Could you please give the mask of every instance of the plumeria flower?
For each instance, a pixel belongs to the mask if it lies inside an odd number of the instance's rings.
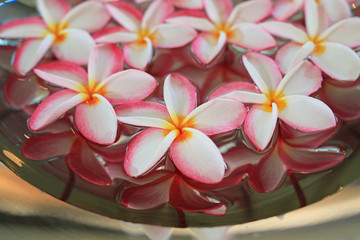
[[[14,67],[20,74],[24,75],[36,65],[50,48],[55,56],[61,60],[73,62],[77,64],[86,64],[89,57],[90,51],[95,44],[94,40],[89,33],[96,31],[103,27],[108,21],[110,17],[102,3],[94,1],[87,1],[72,8],[65,0],[37,0],[37,6],[42,18],[36,17],[20,18],[4,24],[0,28],[0,37],[5,38],[27,38],[19,47],[14,58]]]
[[[201,32],[192,43],[192,51],[201,63],[206,64],[210,63],[219,53],[223,48],[227,42],[244,48],[253,51],[259,51],[272,48],[276,46],[276,42],[269,34],[256,24],[258,22],[270,15],[272,7],[272,1],[268,0],[256,0],[244,2],[239,4],[234,7],[231,0],[204,0],[204,6],[206,13],[198,12],[188,12],[176,14],[167,20],[168,22],[183,23],[188,24]]]
[[[256,53],[248,53],[243,56],[244,64],[249,73],[259,90],[257,91],[246,84],[239,84],[237,90],[235,85],[231,88],[226,85],[222,86],[211,95],[208,99],[225,98],[237,99],[242,102],[255,104],[251,108],[244,122],[244,130],[246,134],[257,149],[262,150],[266,148],[272,137],[279,117],[284,122],[297,129],[306,132],[311,132],[323,130],[331,128],[337,124],[334,115],[329,107],[319,100],[308,96],[318,90],[321,84],[321,74],[320,70],[310,63],[306,61],[302,62],[289,71],[283,78],[274,61],[269,57]]]
[[[153,47],[160,48],[174,48],[181,47],[193,40],[197,33],[191,27],[181,24],[171,24],[163,23],[165,19],[173,10],[173,4],[169,1],[156,0],[147,8],[144,14],[143,14],[136,8],[129,4],[122,2],[114,2],[106,5],[108,10],[114,19],[124,27],[114,27],[106,29],[94,36],[97,43],[124,43],[124,48],[123,48],[125,60],[127,64],[134,68],[140,69],[144,69],[150,61],[152,56]]]
[[[93,48],[89,58],[88,67],[88,73],[82,68],[75,64],[67,62],[56,62],[48,63],[38,66],[34,71],[39,77],[47,81],[65,89],[54,93],[44,100],[37,108],[34,112],[29,121],[29,125],[32,130],[36,130],[40,129],[58,118],[70,109],[76,106],[75,117],[76,126],[83,136],[92,141],[102,144],[111,144],[115,141],[117,130],[117,122],[115,113],[112,104],[119,104],[141,100],[151,94],[156,86],[156,80],[147,73],[133,69],[121,71],[123,68],[123,58],[121,50],[115,45],[100,45]]]
[[[242,103],[229,99],[217,99],[203,104],[196,108],[196,93],[193,85],[185,78],[176,74],[171,74],[165,79],[164,88],[164,97],[165,105],[155,102],[141,102],[121,105],[116,110],[117,117],[120,122],[138,126],[142,126],[151,127],[138,134],[130,144],[126,153],[124,164],[126,172],[131,176],[136,177],[141,175],[152,169],[160,160],[170,147],[172,160],[181,173],[190,178],[203,183],[215,183],[220,182],[223,178],[225,170],[225,166],[223,158],[218,148],[208,136],[230,131],[234,130],[242,124],[246,114],[246,109]]]
[[[332,22],[336,22],[343,19],[348,18],[352,16],[350,4],[356,1],[352,0],[322,0],[317,2],[322,11],[325,11],[328,16]],[[303,8],[305,0],[281,0],[277,2],[276,1],[272,14],[274,18],[279,21],[283,21],[287,19],[295,14]]]
[[[202,0],[162,0],[165,1],[172,1],[174,5],[175,6],[179,8],[191,9],[195,10],[199,10],[203,8],[203,4]],[[151,1],[152,0],[135,0],[136,3],[143,3]]]
[[[303,30],[289,23],[272,21],[261,24],[265,29],[276,36],[292,40],[292,41],[286,44],[279,49],[276,56],[276,60],[281,70],[285,73],[303,59],[308,58],[327,74],[333,78],[339,80],[348,81],[352,81],[358,78],[360,71],[360,57],[351,49],[360,46],[360,34],[353,30],[360,28],[360,18],[356,17],[343,20],[336,23],[328,27],[328,20],[314,0],[305,0],[305,4],[304,11],[305,15],[306,31]]]

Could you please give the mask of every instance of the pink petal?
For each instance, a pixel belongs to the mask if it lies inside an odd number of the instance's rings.
[[[83,30],[77,29],[65,29],[60,33],[65,35],[67,37],[63,41],[53,44],[52,50],[55,56],[60,60],[73,62],[77,64],[86,64],[88,61],[91,49],[96,45],[89,33]]]
[[[188,79],[177,74],[171,74],[166,77],[164,84],[164,100],[167,108],[172,120],[177,125],[182,119],[178,118],[183,118],[187,116],[190,112],[194,110],[196,105],[196,92],[194,87]]]
[[[241,24],[238,24],[234,29],[228,39],[228,42],[242,47],[251,51],[259,51],[268,49],[276,47],[276,41],[271,35],[258,25],[250,23],[245,23]]]
[[[150,63],[153,51],[152,50],[152,44],[150,40],[151,39],[145,38],[146,44],[130,43],[125,44],[123,49],[124,53],[124,57],[126,62],[130,67],[141,70],[145,69],[146,66]]]
[[[164,0],[166,1],[160,0],[155,0],[148,6],[144,14],[141,24],[142,29],[147,29],[151,30],[155,27],[163,22],[166,18],[168,16],[174,11],[174,9],[172,1]]]
[[[287,169],[298,172],[312,172],[322,170],[332,166],[342,161],[345,157],[345,153],[336,147],[321,147],[316,149],[298,148],[294,148],[282,141],[279,145],[279,155],[281,158],[282,162],[286,165]]]
[[[177,136],[177,131],[169,131],[157,128],[150,128],[143,131],[135,137],[128,147],[125,157],[124,163],[124,167],[126,172],[129,176],[136,177],[142,175],[150,170],[160,161],[162,157],[167,151],[169,147]]]
[[[48,82],[55,84],[59,86],[74,90],[75,91],[80,91],[84,89],[83,85],[87,84],[87,74],[85,70],[79,66],[73,63],[67,62],[52,62],[39,65],[34,71],[36,75]]]
[[[91,33],[96,31],[102,28],[109,20],[110,16],[105,7],[103,3],[95,1],[86,1],[75,6],[67,13],[62,22],[64,24],[69,28],[81,29]]]
[[[281,93],[280,92],[286,96],[291,95],[309,95],[315,92],[320,88],[322,81],[322,75],[320,70],[314,65],[307,61],[303,61],[294,67],[285,75],[283,79],[280,83],[276,91],[277,93]]]
[[[231,0],[224,0],[220,1],[216,0],[207,0],[203,2],[205,10],[210,19],[216,24],[220,24],[226,22],[226,21],[233,9],[233,5]]]
[[[50,28],[56,24],[60,23],[60,22],[64,16],[68,13],[71,7],[67,1],[65,0],[37,0],[36,4],[39,12],[40,12],[40,14]]]
[[[121,49],[117,45],[113,44],[109,45],[98,45],[94,47],[91,51],[88,64],[88,74],[89,84],[90,88],[94,87],[95,85],[104,80],[111,75],[122,70],[123,68],[123,55]]]
[[[212,33],[203,32],[198,35],[193,42],[191,46],[192,46],[192,50],[194,54],[200,62],[206,65],[207,64],[211,62],[220,52],[223,48],[227,40],[226,38],[226,34],[224,32],[220,32],[219,36],[218,37],[216,36]]]
[[[130,31],[135,32],[137,32],[140,28],[140,26],[142,18],[142,14],[138,9],[127,3],[118,1],[116,1],[106,5],[107,9],[114,19],[124,27]]]
[[[188,120],[193,128],[195,128],[203,133],[207,135],[212,135],[220,133],[225,132],[231,131],[239,127],[243,122],[247,113],[247,108],[240,102],[227,99],[214,99],[203,104],[198,107],[188,115],[184,121]]]
[[[23,42],[19,47],[16,52],[14,60],[14,67],[18,73],[24,75],[29,72],[32,68],[36,66],[54,42],[54,37],[48,33],[45,38],[41,39],[36,38],[32,39],[28,39]]]
[[[308,40],[307,32],[306,34],[302,29],[298,28],[293,25],[289,23],[284,22],[272,21],[266,21],[268,22],[261,23],[260,26],[273,35],[277,36],[278,37],[288,39],[294,41],[298,43],[302,43]]]
[[[115,140],[117,132],[117,121],[116,117],[115,112],[111,104],[102,96],[98,94],[94,94],[90,97],[93,98],[84,103],[77,106],[75,113],[75,121],[78,128],[82,135],[88,139],[94,142],[107,145],[112,144]]]
[[[96,156],[94,152],[90,149],[86,141],[82,138],[78,138],[73,144],[69,154],[66,159],[67,164],[70,169],[82,178],[91,183],[101,186],[108,186],[114,183],[111,177],[104,164],[102,164]]]
[[[37,17],[27,17],[29,18],[16,19],[7,23],[2,24],[0,27],[0,37],[3,38],[39,38],[44,36],[47,27],[45,23],[41,18]]]
[[[239,82],[234,82],[227,84],[221,86],[216,89],[212,92],[208,98],[208,101],[218,98],[226,96],[229,96],[232,92],[237,91],[250,92],[255,93],[259,93],[259,92],[258,88],[254,84],[247,82],[243,82],[237,81]]]
[[[320,19],[319,12],[319,7],[315,0],[304,0],[304,7],[305,21],[306,27],[308,34],[311,39],[314,39],[320,31],[320,26],[319,17]]]
[[[211,184],[220,182],[223,179],[225,171],[225,164],[222,156],[217,147],[211,139],[201,132],[195,129],[189,128],[184,128],[181,135],[176,139],[170,147],[170,152],[175,165],[183,175],[199,182]]]
[[[138,37],[137,34],[130,32],[126,29],[122,27],[114,26],[116,27],[111,27],[105,28],[99,31],[93,35],[93,37],[96,43],[123,43],[132,42],[136,41]]]
[[[203,8],[203,1],[201,0],[175,0],[174,3],[175,6],[179,8],[184,8],[188,9],[199,10]]]
[[[270,90],[275,90],[280,82],[282,78],[281,74],[275,62],[270,58],[264,55],[257,53],[248,53],[243,56],[243,62],[252,79],[259,88],[261,92],[266,94]]]
[[[263,105],[256,105],[252,106],[245,120],[244,125],[244,129],[245,133],[249,138],[256,148],[260,150],[264,150],[269,143],[272,137],[277,123],[278,115],[278,110],[276,104],[272,103],[272,112],[266,111]]]
[[[302,8],[304,2],[303,0],[297,1],[299,0],[279,0],[275,5],[273,9],[272,14],[275,20],[282,21],[286,20],[287,19],[292,16]]]
[[[311,55],[311,59],[320,69],[333,78],[338,80],[347,81],[353,81],[357,79],[360,73],[360,58],[353,50],[346,46],[341,44],[329,42],[326,42],[321,45],[325,50],[320,53],[316,53],[316,52]],[[342,61],[338,61],[339,58]]]
[[[155,39],[153,40],[153,44],[155,47],[166,48],[172,48],[181,47],[187,44],[193,40],[196,36],[197,34],[195,30],[189,26],[181,24],[161,24],[156,27],[154,33]]]
[[[306,96],[296,95],[283,97],[283,100],[286,101],[286,105],[284,109],[279,112],[279,118],[286,123],[291,126],[299,130],[306,132],[311,132],[324,130],[335,127],[336,121],[333,113],[329,107],[318,99],[313,98]]]
[[[320,4],[325,10],[329,17],[331,21],[331,22],[335,22],[339,21],[343,19],[349,18],[352,16],[351,9],[348,2],[345,0],[323,0]]]
[[[242,145],[241,145],[234,147],[227,151],[223,156],[226,163],[228,167],[227,171],[229,171],[231,176],[235,170],[240,169],[246,169],[247,171],[247,165],[254,165],[254,166],[259,163],[259,161],[263,158],[264,154],[260,154],[256,152],[253,151],[247,147]]]
[[[61,90],[51,95],[42,102],[35,110],[30,118],[29,123],[29,127],[33,130],[37,130],[47,125],[57,119],[67,111],[77,105],[86,100],[85,96],[83,94],[79,94],[71,90]]]
[[[320,37],[325,39],[330,42],[334,42],[343,44],[351,48],[354,48],[360,45],[360,35],[358,32],[353,30],[356,29],[360,27],[360,18],[356,17],[346,19],[338,22],[334,24],[326,30],[320,35]]]
[[[231,13],[228,19],[227,23],[231,25],[233,25],[246,22],[250,22],[252,23],[259,22],[266,18],[271,14],[272,6],[273,4],[271,0],[254,0],[250,1],[244,2],[237,4]]]
[[[165,105],[155,102],[150,102],[141,101],[133,103],[119,105],[116,109],[116,114],[119,121],[125,123],[137,126],[141,126],[161,128],[165,129],[165,128],[173,126],[166,120],[170,119],[168,112]]]
[[[214,24],[210,21],[205,13],[198,11],[177,11],[173,14],[168,18],[167,18],[166,22],[170,23],[174,23],[190,25],[192,27],[200,31],[211,32],[215,30],[216,29]]]

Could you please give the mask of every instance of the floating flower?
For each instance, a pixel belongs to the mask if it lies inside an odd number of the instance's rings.
[[[47,51],[50,47],[56,57],[61,60],[73,62],[77,64],[86,64],[91,50],[95,43],[89,32],[91,33],[100,29],[106,24],[110,17],[102,3],[94,1],[87,1],[78,5],[71,9],[70,5],[65,0],[37,0],[37,7],[43,19],[36,17],[20,18],[4,24],[0,28],[0,37],[5,38],[27,38],[19,47],[16,53],[14,61],[14,67],[20,74],[24,75],[37,65]]]
[[[281,69],[284,73],[288,72],[291,68],[304,59],[308,58],[324,72],[333,78],[338,80],[349,81],[353,81],[358,78],[360,71],[360,57],[351,49],[360,45],[360,36],[355,29],[360,29],[360,18],[356,17],[346,19],[338,22],[328,27],[328,23],[326,15],[320,11],[319,7],[314,0],[305,0],[305,8],[304,8],[306,27],[305,31],[289,23],[273,21],[266,22],[262,24],[265,29],[276,36],[292,40],[292,41],[286,44],[279,49],[276,55],[276,61]]]
[[[232,87],[225,85],[221,87],[212,94],[209,99],[219,98],[224,97],[238,100],[245,103],[254,103],[247,116],[244,123],[244,130],[249,139],[253,142],[257,149],[262,150],[269,144],[276,126],[278,118],[296,129],[306,132],[311,132],[323,130],[334,127],[336,123],[334,115],[329,107],[319,100],[308,96],[318,90],[321,84],[321,72],[313,65],[305,60],[289,71],[283,79],[274,61],[269,57],[256,53],[248,53],[243,56],[244,64],[249,73],[259,90],[247,83],[233,84]]]
[[[231,43],[252,51],[258,51],[272,48],[276,46],[276,42],[269,34],[256,24],[258,22],[270,15],[272,7],[272,2],[268,0],[257,0],[249,1],[239,4],[234,7],[231,0],[204,0],[204,7],[207,15],[200,12],[188,12],[176,14],[167,20],[169,22],[175,22],[188,24],[201,32],[192,43],[192,50],[196,57],[204,64],[210,63],[219,53],[223,48],[227,42]]]
[[[111,144],[115,141],[117,130],[117,122],[115,112],[111,104],[119,104],[141,100],[151,94],[156,86],[156,80],[148,74],[138,70],[127,70],[121,71],[123,68],[123,59],[121,51],[116,45],[101,45],[94,47],[90,55],[88,66],[88,75],[83,68],[75,64],[67,62],[56,62],[48,63],[38,66],[34,71],[42,79],[66,89],[56,92],[44,100],[37,108],[34,112],[29,121],[29,125],[32,130],[38,130],[57,119],[67,111],[76,106],[75,117],[75,122],[78,129],[87,139],[102,144]]]
[[[174,48],[181,47],[193,40],[197,33],[191,27],[181,24],[173,24],[163,23],[165,19],[173,10],[173,4],[169,1],[156,0],[145,11],[144,15],[137,9],[131,5],[123,2],[114,2],[106,5],[108,10],[115,20],[124,27],[114,27],[105,29],[94,36],[94,37],[98,43],[124,43],[124,55],[126,63],[130,65],[131,67],[139,69],[144,69],[150,61],[152,56],[153,47],[160,48]]]
[[[164,97],[165,105],[155,102],[141,102],[121,105],[116,110],[117,117],[120,122],[140,126],[151,127],[138,134],[130,144],[126,153],[124,164],[126,172],[131,176],[137,177],[145,173],[154,167],[169,148],[173,162],[180,172],[186,176],[197,181],[205,183],[216,183],[221,181],[224,175],[225,169],[225,164],[221,154],[214,142],[207,136],[230,131],[235,129],[241,125],[246,115],[246,109],[242,103],[229,99],[217,99],[203,104],[196,108],[196,93],[192,84],[185,78],[176,74],[172,74],[165,79],[164,88]]]
[[[191,9],[196,10],[194,9],[198,10],[203,8],[203,4],[202,0],[162,0],[165,1],[172,1],[174,5],[175,6],[179,8]],[[135,0],[136,3],[142,3],[152,1],[150,0]]]

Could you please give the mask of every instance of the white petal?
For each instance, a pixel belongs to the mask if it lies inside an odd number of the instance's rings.
[[[172,13],[174,9],[173,5],[171,1],[155,0],[148,6],[145,12],[141,23],[141,27],[144,29],[150,29],[150,30],[164,21],[167,16]]]
[[[182,16],[175,16],[168,18],[166,22],[173,23],[185,24],[189,25],[194,28],[200,31],[211,32],[215,30],[215,25],[206,18],[202,16],[184,15],[185,16],[180,15]]]
[[[32,38],[36,37],[40,38],[43,37],[46,32],[47,28],[46,24],[45,23],[41,18],[35,17],[28,17],[30,18],[26,18],[16,19],[7,23],[3,23],[0,27],[0,37],[5,38]]]
[[[272,6],[273,5],[271,0],[254,0],[250,1],[242,2],[241,4],[237,4],[236,6],[231,13],[227,22],[228,24],[233,25],[240,23],[247,22],[258,22],[264,19],[270,15],[271,14]]]
[[[296,42],[301,43],[305,42],[308,38],[307,33],[305,33],[302,29],[298,28],[293,25],[289,23],[282,22],[276,21],[270,21],[259,24],[264,28],[264,29],[275,36],[291,40]]]
[[[66,1],[60,0],[37,0],[36,3],[39,12],[42,17],[45,21],[49,27],[53,27],[56,24],[60,22],[60,21],[66,14],[70,9],[70,5]]]
[[[130,32],[124,28],[120,27],[110,27],[102,30],[93,35],[93,37],[96,43],[123,43],[132,42],[136,41],[138,37],[137,34]]]
[[[172,48],[181,47],[185,45],[194,39],[197,34],[195,30],[189,26],[181,24],[161,24],[156,27],[153,33],[155,37],[154,36],[153,44],[155,47],[166,48]]]
[[[142,13],[137,9],[131,5],[127,3],[118,1],[116,1],[109,4],[106,5],[106,6],[109,12],[115,20],[128,30],[133,32],[137,32],[140,28],[141,21],[142,17]]]
[[[231,0],[220,0],[222,1],[216,0],[208,0],[204,1],[204,7],[207,14],[212,21],[216,24],[220,24],[225,22],[233,9],[233,5]]]
[[[305,21],[306,27],[308,34],[311,39],[315,38],[320,31],[320,24],[319,17],[320,19],[319,12],[319,7],[315,0],[305,0],[304,7],[305,17]]]
[[[351,12],[351,8],[347,0],[322,0],[320,3],[323,8],[324,8],[330,19],[334,23],[343,19],[350,18],[352,14]]]
[[[151,41],[147,38],[145,38],[146,43],[142,44],[134,43],[126,43],[123,49],[124,53],[124,57],[127,64],[134,68],[141,70],[145,69],[145,68],[149,63],[151,61],[152,53],[152,45]]]

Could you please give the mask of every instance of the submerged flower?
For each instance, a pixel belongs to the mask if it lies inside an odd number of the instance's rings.
[[[306,58],[308,58],[328,75],[337,80],[350,81],[357,79],[360,73],[360,57],[351,49],[360,46],[360,34],[355,30],[360,28],[360,18],[355,17],[342,20],[328,27],[328,20],[326,15],[321,11],[314,0],[305,0],[305,6],[304,10],[306,26],[306,31],[303,30],[289,23],[272,21],[261,24],[266,30],[275,35],[284,38],[293,40],[286,44],[279,49],[276,55],[276,60],[281,70],[285,73],[287,72],[298,63]]]
[[[203,8],[203,4],[202,0],[162,0],[165,1],[172,1],[173,5],[179,8],[192,9],[201,9]],[[142,3],[152,1],[150,0],[135,0],[136,3]]]
[[[126,104],[119,106],[116,110],[117,117],[120,122],[138,126],[143,126],[150,127],[136,136],[129,146],[125,158],[125,169],[128,174],[135,177],[144,174],[153,168],[170,147],[170,154],[175,165],[183,175],[200,182],[207,183],[216,183],[221,181],[224,175],[225,169],[225,164],[222,156],[215,143],[207,136],[230,131],[235,129],[241,125],[246,115],[246,109],[242,103],[229,99],[217,99],[203,104],[196,108],[196,93],[193,85],[185,78],[179,75],[173,74],[165,78],[164,89],[164,97],[165,105],[157,102],[142,102]]]
[[[318,90],[321,84],[321,72],[313,65],[305,60],[290,70],[283,78],[274,61],[270,58],[257,53],[248,53],[243,56],[243,61],[245,66],[253,80],[259,89],[257,90],[245,83],[235,85],[231,88],[226,85],[222,86],[211,95],[209,99],[227,98],[236,99],[244,103],[253,103],[244,123],[244,131],[257,149],[262,150],[268,145],[273,135],[277,122],[278,118],[296,129],[306,132],[311,132],[323,130],[334,127],[336,123],[334,115],[329,107],[319,100],[308,96]]]
[[[102,144],[111,144],[115,141],[117,130],[117,122],[115,113],[112,104],[119,104],[141,100],[151,94],[156,86],[156,81],[153,77],[146,73],[138,70],[127,70],[121,71],[123,68],[123,59],[121,51],[116,45],[101,45],[94,47],[90,55],[88,66],[88,73],[82,68],[75,64],[67,62],[54,62],[41,65],[34,70],[39,77],[58,86],[66,88],[52,94],[41,103],[34,112],[29,121],[29,125],[32,130],[38,130],[57,119],[67,111],[76,106],[75,117],[75,122],[78,129],[87,139]]]
[[[89,33],[98,30],[106,24],[110,17],[102,3],[94,1],[87,1],[78,5],[73,8],[64,0],[37,0],[37,7],[43,19],[36,17],[20,18],[4,24],[0,28],[0,37],[5,38],[28,38],[19,47],[16,53],[14,61],[14,66],[17,71],[23,75],[35,67],[50,47],[56,57],[61,60],[73,62],[79,64],[86,64],[91,50],[95,44],[93,39]]]
[[[228,42],[253,51],[259,51],[275,47],[276,43],[272,36],[255,23],[260,21],[270,15],[273,3],[269,0],[256,0],[244,2],[239,4],[234,7],[231,0],[204,0],[204,6],[207,16],[201,12],[188,12],[177,14],[168,19],[168,22],[175,22],[188,24],[201,32],[197,37],[192,44],[192,49],[196,57],[204,64],[210,63],[219,53]]]
[[[145,11],[144,15],[136,8],[129,4],[122,2],[114,2],[106,5],[108,10],[114,19],[124,27],[114,27],[105,29],[94,36],[94,37],[98,43],[124,43],[124,57],[127,64],[134,68],[140,69],[144,69],[150,61],[152,56],[153,47],[162,48],[175,48],[183,46],[190,42],[196,36],[196,32],[191,27],[181,24],[173,24],[163,23],[165,19],[173,10],[173,4],[169,1],[156,0]]]

